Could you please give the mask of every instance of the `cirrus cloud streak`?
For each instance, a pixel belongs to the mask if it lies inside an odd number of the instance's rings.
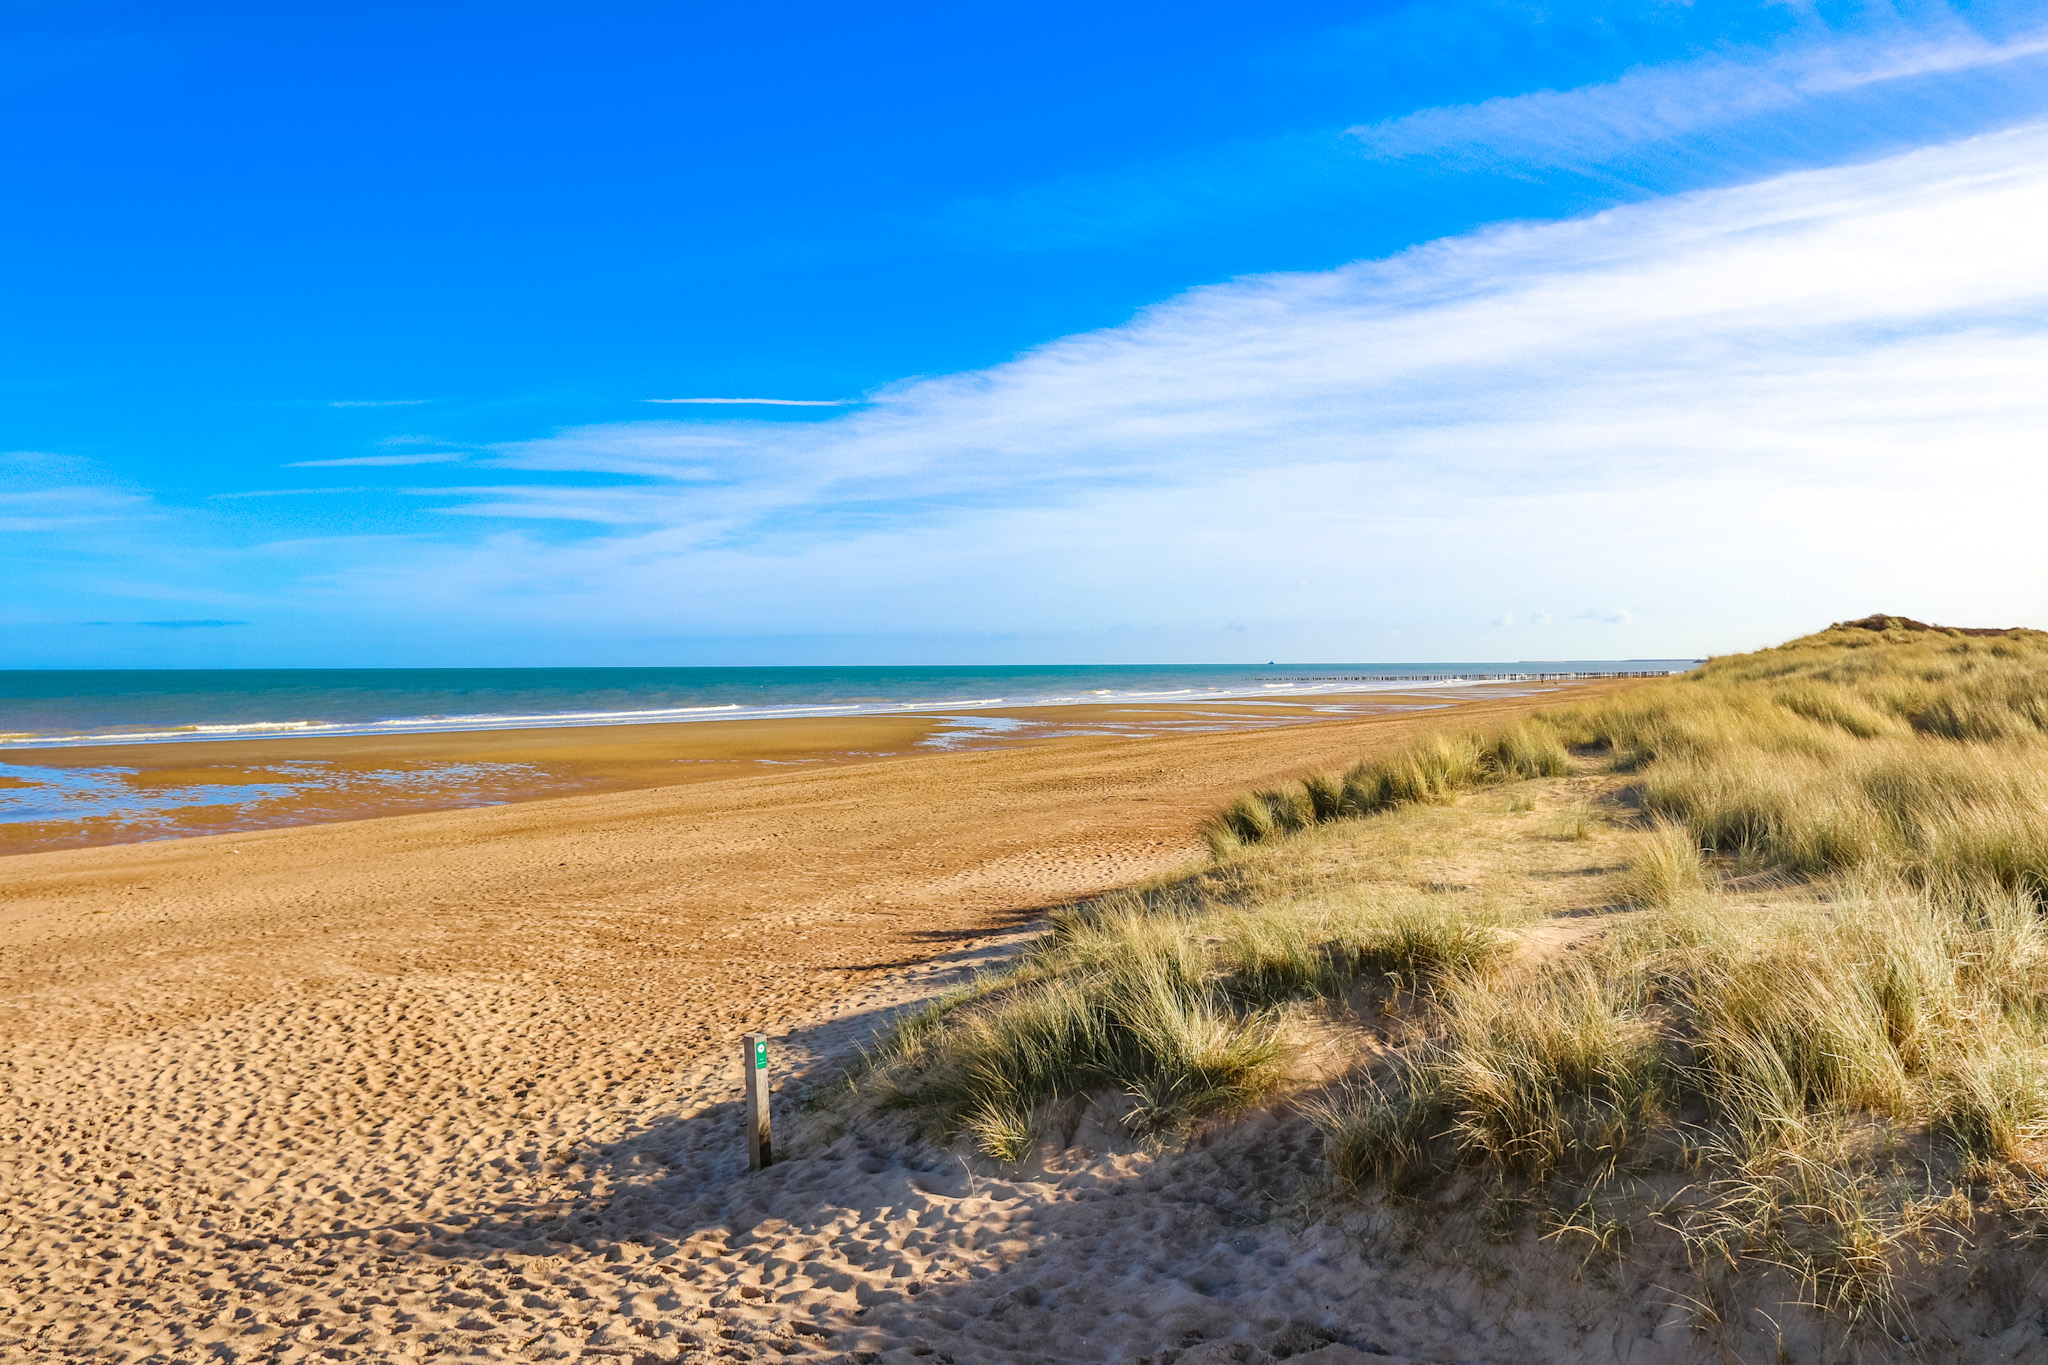
[[[518,523],[479,542],[330,576],[323,591],[688,633],[1097,632],[1197,655],[1245,630],[1323,657],[1382,657],[1397,637],[1451,656],[1483,654],[1486,630],[1544,631],[1567,654],[1621,628],[1647,653],[1742,643],[1872,608],[1987,619],[2041,618],[2048,563],[2022,512],[2048,492],[2039,433],[2048,429],[2048,128],[2028,127],[1880,161],[1618,209],[1580,221],[1496,228],[1329,272],[1259,277],[1192,291],[1118,327],[1057,341],[987,370],[902,383],[841,416],[799,424],[741,420],[600,425],[496,449],[491,487],[418,491],[451,513]]]

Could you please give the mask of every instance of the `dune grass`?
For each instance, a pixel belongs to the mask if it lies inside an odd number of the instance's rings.
[[[886,1106],[912,1111],[943,1136],[968,1136],[984,1154],[1013,1161],[1027,1154],[1059,1107],[1106,1094],[1119,1098],[1123,1122],[1136,1131],[1159,1131],[1253,1103],[1273,1092],[1289,1075],[1285,1006],[1340,993],[1366,975],[1413,991],[1468,970],[1506,951],[1498,931],[1423,897],[1306,898],[1239,912],[1228,884],[1162,886],[1104,898],[1057,917],[1052,932],[1009,971],[937,1002],[896,1030],[873,1061],[866,1088]]]
[[[1132,1097],[1132,1120],[1152,1128],[1256,1101],[1276,1080],[1285,1042],[1272,1015],[1242,1010],[1214,980],[1201,945],[1169,919],[1124,910],[1068,924],[1053,946],[1041,948],[991,1004],[952,1000],[895,1040],[884,1086],[886,1103],[920,1112],[945,1132],[970,1134],[984,1152],[1007,1159],[1020,1158],[1035,1136],[1035,1122],[1048,1105],[1110,1087]]]
[[[1200,873],[1076,907],[1023,962],[901,1030],[870,1077],[870,1090],[1000,1158],[1027,1156],[1059,1108],[1119,1096],[1130,1126],[1157,1131],[1292,1092],[1321,1130],[1335,1187],[1408,1199],[1447,1198],[1476,1179],[1565,1192],[1591,1208],[1602,1191],[1678,1180],[1696,1193],[1654,1222],[1681,1239],[1695,1264],[1768,1264],[1793,1277],[1806,1303],[1853,1321],[1898,1318],[1897,1276],[1999,1210],[2039,1209],[2048,1112],[2048,634],[1952,632],[1876,617],[1480,734],[1438,733],[1343,771],[1251,793],[1218,814],[1205,831],[1216,861]],[[1332,874],[1328,852],[1394,837],[1389,813],[1452,803],[1509,783],[1508,820],[1553,788],[1558,812],[1542,827],[1551,846],[1579,845],[1603,830],[1625,865],[1605,879],[1605,908],[1554,951],[1521,950],[1536,924],[1509,901],[1484,904]],[[1294,1022],[1313,1008],[1378,1040],[1337,1085],[1299,1078]],[[1584,793],[1590,780],[1612,798],[1597,814]]]
[[[1560,776],[1572,771],[1572,759],[1555,725],[1529,720],[1490,735],[1429,734],[1393,754],[1364,761],[1341,774],[1312,774],[1295,785],[1254,791],[1217,814],[1203,829],[1212,854],[1224,858],[1244,847],[1336,820],[1368,817],[1406,804],[1444,800],[1473,787],[1538,777]]]
[[[2048,826],[2040,818],[2048,787],[2048,633],[2021,630],[1987,638],[1930,629],[1878,628],[1842,625],[1771,650],[1713,660],[1684,677],[1628,690],[1603,702],[1544,713],[1493,735],[1432,734],[1396,753],[1364,761],[1340,776],[1314,775],[1295,785],[1253,792],[1217,815],[1205,832],[1217,857],[1321,823],[1366,817],[1402,804],[1447,800],[1476,786],[1572,772],[1574,749],[1617,771],[1641,775],[1646,809],[1688,829],[1702,848],[1808,876],[1864,867],[1897,868],[1918,880],[2048,892]]]

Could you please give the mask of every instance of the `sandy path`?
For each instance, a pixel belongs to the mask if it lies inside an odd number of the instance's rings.
[[[1083,740],[504,807],[0,859],[0,1027],[6,1038],[0,1135],[0,1350],[40,1357],[219,1359],[466,1353],[529,1359],[602,1353],[670,1358],[694,1345],[746,1356],[825,1349],[801,1334],[750,1344],[741,1280],[647,1278],[652,1243],[688,1236],[690,1191],[721,1179],[731,1151],[729,1040],[751,1026],[790,1036],[788,1063],[829,1053],[1017,932],[1042,906],[1161,871],[1193,856],[1196,820],[1242,787],[1381,747],[1440,716],[1139,740]],[[1470,703],[1455,714],[1472,722],[1527,708],[1537,699]],[[847,1294],[901,1298],[887,1266]],[[545,1283],[505,1257],[553,1256]]]

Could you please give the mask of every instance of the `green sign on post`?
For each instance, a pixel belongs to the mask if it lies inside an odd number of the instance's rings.
[[[768,1061],[768,1040],[766,1034],[749,1034],[743,1038],[743,1063],[745,1078],[746,1110],[745,1120],[748,1134],[749,1165],[751,1170],[760,1170],[771,1164],[773,1159],[770,1120]]]

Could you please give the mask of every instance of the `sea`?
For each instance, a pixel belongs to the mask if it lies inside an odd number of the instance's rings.
[[[1350,663],[1346,664],[1084,665],[1001,666],[123,670],[0,670],[0,749],[333,735],[338,736],[788,717],[815,717],[1105,702],[1204,701],[1470,686],[1481,682],[1679,672],[1694,666],[1694,659]]]

